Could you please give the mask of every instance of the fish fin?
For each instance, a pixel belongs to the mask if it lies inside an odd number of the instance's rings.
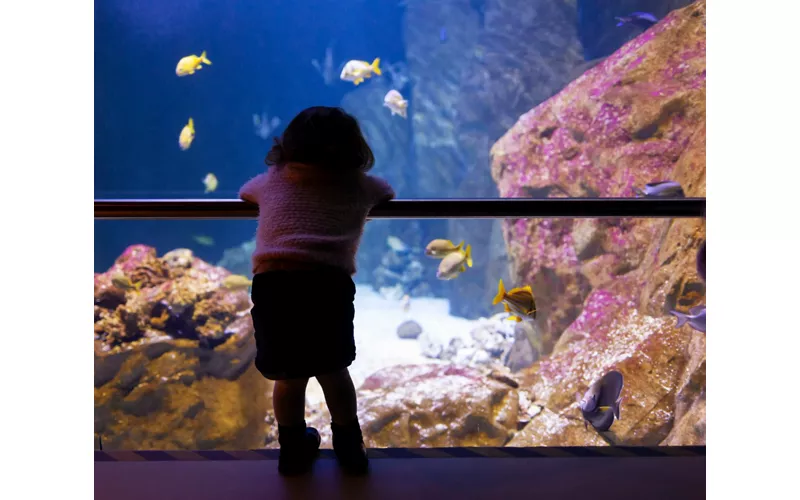
[[[210,60],[207,58],[207,54],[206,51],[203,51],[200,56],[200,58],[201,62],[207,64],[207,65],[211,65],[212,64]]]
[[[456,246],[456,250],[459,251],[462,249],[465,242],[463,241],[462,241]]]
[[[691,315],[696,315],[703,311],[705,309],[705,305],[699,305],[690,309],[689,311]]]
[[[194,125],[193,118],[190,117],[188,120],[188,125],[191,130],[194,131]]]
[[[203,68],[202,64],[199,64],[199,62],[195,69],[198,70],[202,69]]]
[[[463,273],[464,272],[466,271],[466,267],[462,264],[459,269],[459,271]]]
[[[380,58],[375,58],[371,65],[372,70],[375,74],[380,75],[382,74],[381,70],[379,66],[380,62]]]
[[[466,250],[466,260],[467,264],[470,268],[473,267],[473,262],[471,254],[471,245],[467,245]]]
[[[676,326],[678,328],[682,327],[688,321],[688,317],[684,314],[677,311],[671,311],[669,312],[678,318],[678,320]]]
[[[621,398],[618,398],[615,402],[611,409],[613,409],[615,418],[618,420],[620,419],[620,408]]]
[[[504,309],[506,313],[510,313],[511,312],[510,305],[509,307],[508,303],[504,303]]]
[[[353,82],[356,86],[363,82],[363,78],[358,78],[353,81]]]
[[[493,300],[493,305],[497,305],[504,298],[506,294],[505,287],[504,287],[502,279],[500,279],[498,285],[498,292]]]
[[[515,322],[521,322],[522,320],[522,318],[518,316],[514,316],[511,318],[513,318]]]

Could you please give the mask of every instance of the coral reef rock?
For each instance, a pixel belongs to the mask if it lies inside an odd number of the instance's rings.
[[[492,377],[477,369],[463,367],[428,365],[401,365],[383,369],[367,378],[358,390],[359,417],[366,445],[370,447],[449,447],[472,446],[502,446],[509,440],[516,428],[519,416],[519,397],[513,380],[499,376]],[[324,447],[330,447],[329,415],[323,404],[312,409],[308,424],[320,429]]]
[[[246,291],[232,291],[222,287],[222,281],[230,273],[196,258],[189,249],[173,250],[159,259],[154,248],[136,244],[126,249],[107,272],[95,275],[95,341],[95,431],[102,439],[104,449],[241,449],[261,447],[267,434],[263,418],[271,407],[269,383],[253,367],[255,352],[252,323],[249,315],[250,301]]]
[[[687,196],[705,196],[705,1],[700,1],[672,13],[566,87],[562,91],[523,116],[492,148],[492,174],[503,198],[539,196],[552,190],[570,196],[633,197],[635,188],[654,181],[671,179],[680,182]],[[579,316],[591,291],[614,283],[619,277],[635,271],[647,278],[641,285],[652,300],[641,300],[641,313],[660,316],[676,305],[682,308],[704,294],[704,285],[694,270],[694,253],[704,236],[704,220],[614,219],[522,219],[505,221],[503,227],[514,282],[530,284],[537,298],[538,313],[537,324],[543,334],[543,353],[550,353],[564,330]]]
[[[523,113],[556,93],[568,83],[568,74],[583,57],[577,31],[575,0],[540,0],[524,2],[513,0],[455,0],[447,1],[407,0],[404,19],[407,60],[411,79],[409,119],[413,122],[413,160],[409,170],[418,183],[414,196],[420,198],[484,198],[498,195],[489,173],[489,148]],[[472,245],[476,265],[444,289],[452,314],[472,319],[491,314],[491,300],[499,278],[506,278],[507,261],[499,220],[455,220],[430,222],[425,237],[465,240]],[[437,35],[443,27],[447,32],[447,40],[443,44]]]
[[[505,312],[489,318],[479,318],[467,337],[454,332],[455,336],[436,339],[423,332],[418,338],[422,356],[453,363],[454,365],[479,367],[486,366],[497,368],[514,366],[514,371],[530,366],[538,357],[538,350],[532,346],[539,343],[534,340],[535,332],[528,334],[524,326],[508,320]]]
[[[533,403],[544,408],[509,442],[510,446],[549,446],[602,445],[608,442],[608,436],[585,430],[575,398],[575,393],[582,394],[595,381],[611,370],[617,370],[624,375],[620,419],[611,426],[613,443],[630,445],[687,444],[705,444],[705,335],[688,327],[676,328],[675,321],[667,317],[654,317],[641,313],[637,292],[643,278],[618,279],[610,288],[592,292],[582,313],[564,335],[571,340],[555,354],[546,357],[517,376],[522,386],[535,396]]]

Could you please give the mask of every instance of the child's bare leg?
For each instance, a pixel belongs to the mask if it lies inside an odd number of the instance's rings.
[[[357,411],[356,392],[348,370],[346,368],[339,371],[316,377],[323,390],[326,402],[332,418],[333,422],[339,425],[346,425],[352,423],[357,417]]]
[[[357,416],[356,392],[347,368],[339,371],[317,377],[325,396],[326,402],[332,418],[331,426],[333,437],[333,447],[340,464],[349,472],[359,474],[367,473],[368,467],[368,460]]]
[[[273,403],[275,416],[280,426],[293,426],[304,425],[305,405],[305,395],[308,379],[279,380],[275,381],[273,392]]]

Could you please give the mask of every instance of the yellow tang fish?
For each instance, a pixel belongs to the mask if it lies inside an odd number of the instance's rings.
[[[536,308],[535,301],[531,287],[529,286],[514,288],[507,293],[501,278],[498,285],[498,292],[493,301],[493,306],[503,301],[505,308],[505,312],[513,314],[508,318],[518,322],[522,321],[523,317],[531,319],[536,319]]]
[[[222,285],[226,288],[232,290],[241,290],[246,289],[252,285],[252,281],[246,277],[241,275],[230,275],[223,279]]]
[[[471,255],[471,246],[468,244],[465,251],[461,250],[451,253],[442,260],[437,271],[437,278],[443,280],[451,280],[455,278],[461,273],[466,271],[466,266],[472,267],[473,263]]]
[[[464,240],[456,246],[452,241],[443,239],[435,239],[428,244],[425,249],[425,255],[436,258],[443,258],[452,253],[460,251],[464,244]]]
[[[370,78],[374,75],[380,75],[382,74],[379,66],[380,58],[376,58],[371,64],[365,61],[355,60],[351,60],[346,63],[340,75],[340,79],[346,81],[350,81],[357,85],[363,82],[365,78]]]
[[[191,145],[194,139],[195,135],[195,131],[193,119],[190,117],[187,124],[183,128],[180,133],[179,138],[179,145],[182,150],[187,150]]]
[[[205,193],[214,192],[218,186],[218,180],[213,173],[208,173],[202,181],[205,187]]]
[[[195,55],[193,54],[182,58],[179,61],[176,68],[176,75],[180,77],[183,76],[194,74],[196,70],[202,69],[202,64],[211,65],[211,61],[207,57],[206,51],[203,51],[200,56]]]

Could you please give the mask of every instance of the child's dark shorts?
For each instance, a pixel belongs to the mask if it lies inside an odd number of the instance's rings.
[[[268,379],[275,380],[313,377],[341,370],[349,366],[355,358],[354,325],[353,327],[355,287],[351,277],[346,271],[331,267],[311,270],[277,270],[260,273],[254,276],[251,295],[254,306],[251,310],[257,348],[255,367]]]

